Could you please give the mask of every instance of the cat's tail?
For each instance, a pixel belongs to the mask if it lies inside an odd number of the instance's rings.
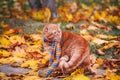
[[[89,47],[85,50],[87,51],[84,53],[80,52],[82,53],[77,53],[72,55],[70,59],[67,55],[65,55],[62,57],[61,58],[59,63],[59,67],[62,71],[63,72],[70,72],[76,69],[79,65],[83,63],[86,57],[87,58],[89,56],[90,52]],[[79,51],[78,50],[78,52],[79,52]]]

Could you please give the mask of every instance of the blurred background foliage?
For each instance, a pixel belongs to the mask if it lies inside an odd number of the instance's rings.
[[[1,5],[0,10],[0,19],[3,20],[5,18],[17,18],[26,20],[29,16],[30,17],[31,14],[29,14],[31,9],[30,8],[28,1],[29,0],[0,0],[0,7]],[[71,3],[76,2],[79,8],[83,8],[79,5],[84,4],[88,6],[92,6],[93,8],[99,6],[99,4],[102,8],[101,9],[103,10],[107,8],[109,6],[118,6],[120,9],[120,0],[57,0],[57,5],[58,7],[63,6],[68,4],[65,3]],[[115,14],[114,12],[113,16]]]

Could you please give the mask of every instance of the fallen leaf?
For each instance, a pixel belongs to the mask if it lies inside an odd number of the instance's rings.
[[[36,20],[40,20],[45,22],[49,22],[51,15],[50,9],[48,8],[44,8],[38,11],[34,9],[35,10],[32,10],[31,14],[32,18]]]
[[[44,80],[38,76],[26,76],[22,79],[25,80]]]
[[[0,37],[0,45],[2,45],[9,46],[11,43],[9,40],[3,37]]]
[[[102,65],[103,68],[112,69],[118,69],[119,67],[119,63],[120,59],[113,59],[111,60],[107,59],[109,60],[104,60],[104,61]]]
[[[25,41],[24,37],[16,35],[14,35],[9,38],[10,42],[14,44],[18,42],[18,44],[26,43],[25,42]]]
[[[6,31],[5,30],[3,34],[5,35],[9,35],[10,36],[16,34],[17,34],[23,31],[23,29],[21,28],[18,29],[17,28],[11,29],[10,29]]]
[[[42,53],[34,52],[29,52],[29,53],[33,59],[38,60],[43,58],[44,57],[40,54]]]
[[[90,80],[87,76],[83,75],[78,75],[74,76],[71,80]]]
[[[27,50],[26,48],[26,52],[29,52],[27,53],[32,52],[37,52],[41,53],[40,48],[41,50],[41,45],[39,44],[35,44],[37,45],[28,45]]]
[[[97,58],[96,63],[100,65],[102,65],[104,60],[101,58]]]
[[[42,60],[41,61],[42,64],[45,64],[49,61],[50,57],[50,56],[48,52],[44,52],[43,55],[44,56]]]
[[[8,64],[18,63],[22,63],[26,61],[26,59],[24,58],[22,58],[14,56],[13,57],[9,57],[6,62],[8,62]]]
[[[12,54],[11,53],[5,50],[0,50],[0,57],[8,57]]]
[[[66,25],[65,29],[70,30],[76,29],[74,28],[76,27],[72,24],[67,24],[69,25]]]
[[[26,61],[19,66],[24,67],[28,67],[34,70],[37,70],[38,68],[38,64],[39,62],[33,59],[31,59]]]
[[[108,49],[118,44],[118,42],[116,41],[112,41],[114,42],[110,42],[101,48],[98,49],[102,51]]]
[[[108,43],[108,41],[97,38],[93,38],[92,42],[96,45],[100,45],[104,43]]]

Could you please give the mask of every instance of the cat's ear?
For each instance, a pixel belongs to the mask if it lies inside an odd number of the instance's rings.
[[[57,26],[60,30],[61,23],[58,23]]]

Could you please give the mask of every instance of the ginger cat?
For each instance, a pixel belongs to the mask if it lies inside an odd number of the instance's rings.
[[[89,70],[91,70],[90,59],[90,49],[88,41],[86,40],[82,37],[80,35],[68,32],[62,32],[62,30],[60,28],[60,24],[50,24],[46,25],[43,29],[43,38],[46,38],[48,41],[48,43],[54,42],[59,42],[61,46],[61,53],[60,58],[58,63],[57,68],[61,69],[62,72],[65,73],[71,72],[75,70],[77,68],[83,64],[85,64],[85,66],[83,66]],[[47,43],[43,42],[44,49],[48,51],[48,52],[53,48],[47,44]]]

